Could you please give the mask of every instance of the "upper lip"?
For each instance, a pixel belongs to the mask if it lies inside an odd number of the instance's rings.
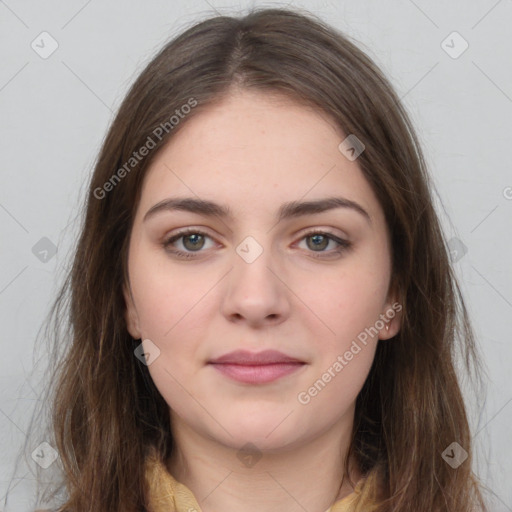
[[[267,350],[256,353],[243,350],[236,350],[209,361],[209,363],[222,364],[254,365],[261,365],[277,363],[303,363],[303,361],[275,350]]]

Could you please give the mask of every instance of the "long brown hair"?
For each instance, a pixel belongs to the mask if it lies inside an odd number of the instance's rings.
[[[70,273],[53,308],[57,315],[70,314],[69,341],[56,366],[52,390],[52,438],[60,457],[66,500],[59,510],[73,512],[141,511],[146,505],[143,461],[153,447],[163,461],[169,458],[173,446],[168,407],[149,376],[147,369],[133,354],[138,343],[127,332],[122,286],[127,282],[127,247],[146,169],[159,150],[189,119],[237,86],[264,92],[280,92],[317,109],[336,121],[345,134],[355,134],[367,147],[357,160],[383,209],[392,239],[392,281],[399,291],[403,311],[400,331],[393,339],[379,343],[371,371],[357,399],[350,451],[367,477],[358,510],[369,510],[367,498],[379,501],[375,511],[417,512],[485,510],[477,480],[472,471],[472,445],[466,410],[456,370],[458,348],[467,373],[477,377],[481,371],[468,314],[449,259],[447,246],[432,200],[433,189],[419,143],[405,109],[382,72],[351,40],[312,15],[282,9],[265,9],[240,17],[218,16],[196,24],[166,45],[141,73],[124,100],[104,142],[93,173],[86,200],[84,218]],[[441,455],[455,441],[469,454],[468,459],[454,469]],[[146,157],[132,161],[135,152],[148,143],[150,137],[153,145]],[[169,120],[179,109],[179,122]]]

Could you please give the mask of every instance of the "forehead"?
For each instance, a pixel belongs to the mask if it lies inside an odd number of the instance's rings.
[[[232,94],[192,115],[159,153],[148,169],[143,185],[140,207],[145,211],[154,204],[170,196],[183,195],[213,200],[228,205],[233,212],[251,211],[256,215],[260,209],[275,210],[282,202],[316,199],[334,195],[357,201],[375,218],[380,215],[378,202],[357,163],[346,158],[337,148],[346,136],[333,120],[319,110],[298,103],[284,96],[243,90]]]

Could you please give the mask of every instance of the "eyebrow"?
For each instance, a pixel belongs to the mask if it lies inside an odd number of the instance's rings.
[[[347,208],[357,212],[364,217],[369,224],[371,224],[371,218],[367,211],[357,202],[341,197],[330,197],[322,199],[302,202],[298,201],[283,203],[279,209],[277,216],[278,222],[284,220],[312,214],[317,214],[338,208]],[[151,207],[146,213],[143,219],[143,223],[159,212],[172,211],[185,211],[209,217],[216,216],[225,219],[234,220],[234,215],[232,211],[229,207],[208,200],[191,197],[175,197],[165,199]]]

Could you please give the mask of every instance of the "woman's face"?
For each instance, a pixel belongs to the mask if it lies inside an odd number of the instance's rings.
[[[329,430],[352,422],[355,400],[370,370],[378,340],[392,337],[400,327],[396,298],[389,293],[391,263],[389,239],[382,209],[355,160],[348,159],[338,147],[345,137],[327,117],[281,96],[239,91],[188,120],[148,168],[133,226],[129,248],[129,287],[125,288],[128,330],[135,339],[142,338],[154,383],[170,407],[173,428],[183,428],[236,449],[250,442],[262,450],[297,447]],[[228,354],[240,350],[253,355],[269,350],[281,352],[261,361],[238,360]],[[345,206],[325,208],[324,201],[335,198],[343,199]],[[173,207],[172,201],[182,200],[181,207]],[[224,363],[212,363],[225,355]]]

